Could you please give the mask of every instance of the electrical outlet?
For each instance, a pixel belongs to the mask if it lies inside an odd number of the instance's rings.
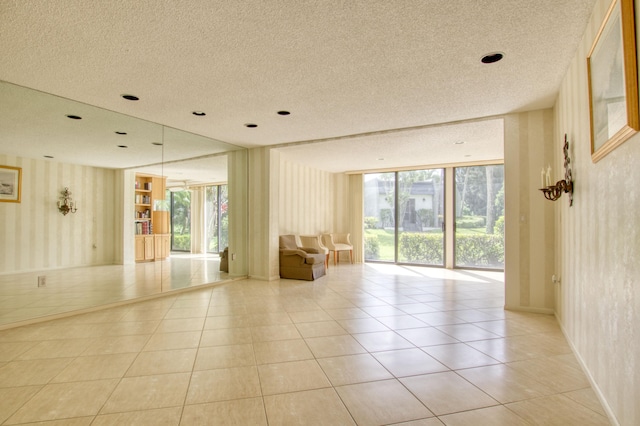
[[[234,261],[236,260],[236,255],[237,254],[233,253],[231,255],[231,260]]]
[[[37,285],[39,287],[46,287],[46,276],[38,276],[38,280]]]

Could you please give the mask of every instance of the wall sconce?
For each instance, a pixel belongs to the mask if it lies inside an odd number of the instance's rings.
[[[574,184],[572,178],[572,174],[570,166],[570,160],[568,152],[569,142],[565,133],[565,141],[563,149],[564,157],[565,178],[559,181],[554,185],[550,185],[550,181],[551,167],[548,168],[545,176],[544,168],[541,173],[543,186],[545,185],[545,177],[546,179],[546,187],[540,189],[547,200],[555,201],[561,197],[562,193],[569,193],[570,205],[572,207],[573,199],[573,194]]]
[[[72,195],[68,187],[65,187],[64,191],[61,191],[62,196],[57,203],[58,208],[61,213],[66,216],[69,212],[76,213],[77,209],[76,203],[72,200],[71,195]]]

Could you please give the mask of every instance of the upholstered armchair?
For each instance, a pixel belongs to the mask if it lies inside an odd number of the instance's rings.
[[[300,242],[302,247],[309,248],[317,249],[319,253],[323,253],[325,256],[325,268],[329,269],[328,268],[329,264],[329,249],[323,244],[319,235],[312,235],[308,236],[299,236]]]
[[[324,276],[326,272],[324,263],[325,259],[324,253],[318,253],[318,250],[311,248],[298,248],[295,235],[283,235],[279,237],[279,251],[280,277],[284,278],[308,280],[310,281],[320,277]]]
[[[322,241],[329,251],[333,251],[334,255],[334,265],[336,264],[339,258],[339,252],[344,251],[349,251],[350,257],[350,262],[353,263],[353,246],[350,241],[350,233],[334,233],[330,234],[322,234]]]

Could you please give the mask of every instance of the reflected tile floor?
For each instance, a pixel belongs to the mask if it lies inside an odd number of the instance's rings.
[[[366,264],[333,266],[323,278],[312,282],[289,280],[274,281],[240,280],[46,322],[0,331],[0,424],[129,425],[474,425],[608,425],[609,421],[564,338],[553,316],[503,311],[503,273]]]
[[[172,253],[170,257],[162,261],[139,263],[127,265],[109,265],[82,267],[15,274],[0,275],[0,326],[27,321],[34,319],[111,304],[166,292],[226,280],[229,274],[219,271],[220,259],[218,255],[193,255]],[[46,276],[46,287],[37,286],[39,276]]]

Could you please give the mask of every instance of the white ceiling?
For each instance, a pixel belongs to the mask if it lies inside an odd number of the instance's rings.
[[[246,147],[295,143],[284,156],[298,162],[313,157],[315,167],[335,171],[398,167],[410,157],[415,164],[424,165],[487,160],[501,154],[501,132],[496,139],[487,134],[500,120],[476,120],[508,113],[552,106],[561,81],[583,33],[595,0],[475,0],[471,1],[425,0],[277,1],[253,0],[228,2],[197,0],[162,2],[150,0],[91,2],[76,0],[0,2],[0,80],[35,89],[207,137]],[[502,61],[489,65],[479,62],[482,55],[498,51],[506,54]],[[119,95],[127,93],[141,97],[137,102],[124,101]],[[0,153],[5,153],[7,139],[0,132]],[[203,118],[190,114],[194,110],[207,112]],[[115,157],[102,149],[101,160]],[[474,122],[449,126],[438,124],[468,121]],[[278,110],[290,111],[292,115],[278,116]],[[257,128],[246,128],[245,123],[256,123]],[[42,150],[28,155],[43,156]],[[299,142],[322,141],[313,145]]]

